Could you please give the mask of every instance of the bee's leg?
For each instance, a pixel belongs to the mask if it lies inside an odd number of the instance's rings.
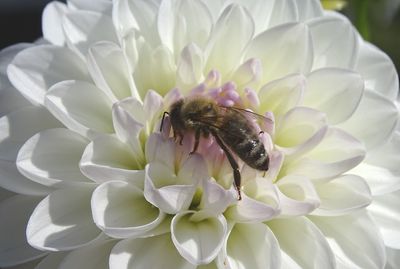
[[[238,194],[238,200],[240,200],[242,199],[241,194],[241,188],[240,190],[241,184],[241,175],[239,169],[239,167],[236,161],[229,150],[228,149],[219,137],[215,132],[212,132],[213,136],[215,137],[216,141],[221,148],[224,152],[227,157],[230,164],[233,170],[234,180],[234,186]]]
[[[200,137],[201,133],[200,129],[197,129],[195,133],[195,141],[193,150],[189,153],[192,154],[196,152],[199,145]]]
[[[163,125],[164,121],[166,115],[170,115],[169,114],[166,110],[163,114],[160,126],[160,132],[162,132]]]

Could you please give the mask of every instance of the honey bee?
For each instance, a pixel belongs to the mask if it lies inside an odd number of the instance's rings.
[[[262,142],[259,138],[258,132],[245,114],[250,113],[266,119],[265,117],[240,108],[219,106],[214,100],[203,97],[194,97],[196,98],[181,99],[172,104],[169,111],[164,113],[160,128],[161,131],[165,115],[169,115],[174,137],[181,145],[185,132],[194,132],[195,141],[191,154],[196,152],[201,137],[207,138],[211,134],[224,152],[233,170],[234,182],[234,186],[238,194],[238,200],[241,200],[241,176],[238,164],[233,155],[235,155],[252,168],[263,171],[267,171],[269,167],[269,157]]]

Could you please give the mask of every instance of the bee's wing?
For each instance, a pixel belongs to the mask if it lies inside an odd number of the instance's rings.
[[[249,117],[254,118],[254,119],[268,122],[269,124],[273,124],[274,122],[272,119],[254,112],[246,109],[235,107],[231,107],[221,106],[221,108],[228,110],[235,111],[233,112],[239,113],[245,116],[245,117]]]

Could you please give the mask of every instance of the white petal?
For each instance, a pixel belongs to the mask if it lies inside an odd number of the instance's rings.
[[[95,138],[86,148],[80,162],[80,166],[82,173],[94,181],[100,183],[112,180],[124,180],[136,178],[138,170],[142,168],[142,165],[137,163],[137,161],[130,150],[126,146],[126,145],[113,136],[107,135],[103,135]]]
[[[99,133],[113,133],[111,106],[112,106],[111,102],[103,92],[92,84],[81,81],[65,81],[55,84],[49,91],[46,96],[45,103],[46,107],[51,111],[53,115],[66,125],[68,128],[77,132],[84,136],[94,137]]]
[[[300,2],[296,2],[300,21],[305,21],[314,18],[323,16],[323,9],[319,0],[304,0]]]
[[[1,168],[0,179],[0,186],[11,191],[24,194],[39,195],[48,193],[49,189],[31,181],[22,176],[17,170],[15,160],[19,149],[28,138],[40,131],[48,128],[61,127],[61,125],[46,109],[39,107],[29,106],[13,112],[4,117],[0,118],[0,164]]]
[[[42,27],[43,37],[50,42],[55,45],[62,46],[65,44],[65,37],[62,26],[62,20],[64,16],[68,9],[65,4],[57,1],[53,1],[46,5],[43,11],[42,18]]]
[[[93,222],[90,206],[90,198],[93,190],[92,187],[82,186],[77,187],[60,189],[53,192],[39,203],[32,214],[29,220],[26,232],[29,244],[39,249],[56,251],[59,250],[68,250],[80,247],[99,237],[100,231]]]
[[[115,238],[119,238],[138,237],[160,224],[165,215],[157,208],[145,200],[142,190],[133,184],[122,181],[110,181],[101,185],[94,191],[91,202],[93,215],[93,218],[97,226],[101,229],[108,235]]]
[[[400,250],[396,249],[386,248],[387,259],[387,263],[385,267],[385,269],[395,269],[399,268],[400,264]]]
[[[358,44],[356,32],[350,22],[339,17],[327,16],[323,16],[309,21],[310,30],[313,42],[314,54],[313,70],[323,67],[338,67],[350,69],[353,69],[355,65],[358,53]]]
[[[31,105],[31,103],[21,95],[21,93],[16,89],[7,81],[3,83],[1,76],[0,77],[0,117],[2,117],[12,112],[17,110]]]
[[[207,169],[203,159],[198,154],[193,154],[183,163],[179,171],[175,174],[174,167],[169,167],[164,164],[155,162],[151,163],[146,166],[146,174],[144,190],[144,195],[148,201],[159,208],[164,212],[170,214],[175,214],[180,211],[188,209],[196,189],[197,183],[209,178]]]
[[[122,99],[126,97],[132,96],[140,100],[140,97],[135,87],[128,62],[128,61],[124,55],[122,49],[114,43],[104,41],[97,43],[90,47],[88,55],[88,68],[91,75],[97,86],[104,91],[111,100]]]
[[[232,76],[232,81],[236,83],[238,92],[242,94],[243,89],[246,94],[246,88],[255,89],[259,88],[259,86],[262,76],[262,67],[260,59],[250,59],[240,65],[235,71]]]
[[[312,61],[311,37],[307,26],[303,24],[285,24],[270,29],[262,33],[253,39],[246,50],[245,59],[254,58],[260,59],[262,63],[263,76],[262,81],[267,82],[287,75],[291,73],[308,73],[311,67]]]
[[[66,35],[67,43],[74,47],[78,53],[81,53],[82,57],[86,55],[90,46],[99,41],[110,41],[118,44],[118,39],[113,25],[112,20],[109,16],[100,13],[89,11],[77,10],[75,11],[70,11],[66,13],[63,22],[63,28]]]
[[[217,70],[224,76],[232,72],[234,68],[238,66],[241,57],[245,48],[253,36],[254,30],[254,23],[248,11],[238,5],[229,5],[224,11],[216,23],[207,45],[207,58],[206,71]]]
[[[202,182],[203,187],[202,189],[203,191],[200,203],[198,207],[207,212],[213,216],[215,216],[224,212],[228,206],[236,202],[237,201],[236,194],[232,191],[225,190],[223,187],[214,181],[208,180]]]
[[[152,48],[149,43],[145,43],[139,48],[138,52],[139,58],[135,69],[134,76],[135,83],[142,97],[151,89],[157,91],[159,94],[164,95],[169,91],[175,87],[176,73],[176,66],[174,56],[170,50],[167,47],[163,46]]]
[[[360,51],[358,57],[356,69],[364,78],[366,87],[378,92],[382,94],[392,100],[396,99],[398,94],[399,84],[399,79],[394,65],[391,59],[383,52],[373,45],[369,43],[363,42],[360,47]]]
[[[275,186],[264,178],[256,178],[243,186],[242,200],[237,202],[237,204],[231,207],[224,213],[227,218],[239,222],[250,223],[266,221],[274,217],[280,213],[279,197]]]
[[[365,212],[361,211],[361,212],[354,213],[337,217],[309,217],[314,222],[327,238],[329,243],[337,258],[352,268],[371,268],[383,268],[386,261],[385,252],[385,246],[378,229],[370,217]]]
[[[319,111],[305,107],[295,107],[286,113],[281,120],[277,123],[274,143],[284,148],[284,152],[292,154],[296,153],[298,154],[303,153],[315,147],[321,140],[326,132],[326,115]]]
[[[307,83],[307,89],[304,96],[304,105],[321,111],[327,114],[327,119],[330,124],[336,124],[347,120],[354,112],[357,108],[363,95],[364,87],[364,82],[359,74],[344,69],[332,68],[323,68],[313,72],[308,76]],[[337,109],[339,105],[341,109]]]
[[[17,55],[9,66],[7,71],[9,79],[18,90],[29,100],[39,104],[43,104],[45,95],[48,89],[53,85],[60,81],[73,79],[86,81],[90,81],[86,69],[86,65],[77,55],[67,48],[48,45],[40,45],[24,50]]]
[[[203,77],[203,70],[204,60],[203,53],[197,45],[193,43],[191,43],[182,50],[181,55],[178,61],[177,70],[177,87],[184,90],[193,87],[198,84]]]
[[[232,1],[244,6],[249,12],[252,17],[253,20],[255,25],[255,33],[256,35],[266,30],[267,29],[274,11],[274,4],[276,6],[279,4],[275,4],[276,1],[254,1],[240,0],[236,0]]]
[[[95,11],[108,14],[110,11],[112,5],[112,1],[108,0],[99,0],[95,2],[94,2],[90,0],[67,0],[68,6],[74,9],[78,9],[89,10]]]
[[[191,218],[195,212],[189,212],[177,214],[173,219],[171,225],[171,230],[172,240],[179,253],[187,260],[191,263],[197,265],[210,263],[217,256],[225,241],[225,237],[227,230],[227,223],[223,215],[219,215],[218,217],[208,218],[201,221],[193,221]]]
[[[67,256],[69,252],[53,252],[48,255],[42,260],[40,262],[34,269],[44,269],[59,268],[59,266],[62,260]]]
[[[34,181],[46,186],[51,186],[58,187],[71,184],[84,183],[92,182],[83,176],[79,169],[79,161],[85,147],[88,142],[85,138],[67,129],[50,129],[41,132],[32,137],[24,144],[20,150],[16,161],[19,171],[24,175]]]
[[[363,163],[354,168],[351,172],[364,178],[367,182],[373,195],[379,195],[395,191],[400,189],[400,168],[399,170],[400,157],[399,153],[400,149],[400,133],[396,131],[389,141],[374,150],[367,152],[366,158]]]
[[[274,6],[272,11],[271,12],[271,17],[269,20],[269,28],[283,24],[291,22],[295,22],[298,21],[298,16],[299,16],[296,5],[296,1],[295,0],[275,1],[277,0],[273,1]]]
[[[2,84],[1,85],[3,88],[3,83],[8,82],[7,74],[7,70],[8,66],[13,60],[16,55],[23,50],[33,46],[33,44],[27,43],[19,43],[12,45],[0,50],[0,80]]]
[[[299,217],[297,218],[279,219],[273,220],[267,223],[278,240],[279,243],[282,250],[288,254],[297,264],[303,268],[313,268],[317,269],[322,268],[335,268],[335,258],[333,253],[329,246],[327,241],[319,229],[309,220],[303,217]]]
[[[153,45],[160,44],[159,38],[157,30],[157,14],[161,1],[157,0],[141,0],[137,1],[121,0],[117,0],[113,5],[113,19],[115,27],[122,36],[124,35],[131,29],[139,30],[139,31],[144,37],[148,41]]]
[[[306,215],[310,213],[320,205],[320,200],[314,186],[307,178],[292,176],[290,175],[280,179],[277,183],[281,209],[281,215],[295,216],[299,216]]]
[[[112,249],[115,245],[117,241],[109,240],[104,242],[93,244],[83,247],[73,251],[66,256],[62,261],[59,267],[56,268],[63,269],[79,268],[92,269],[109,269],[109,257]]]
[[[276,119],[283,115],[298,104],[302,100],[304,91],[306,86],[306,80],[304,76],[295,74],[287,76],[281,79],[275,80],[263,86],[259,91],[258,95],[260,102],[259,112],[264,113],[267,111],[273,112]]]
[[[400,191],[396,191],[391,193],[378,196],[374,196],[373,202],[368,208],[368,210],[371,214],[376,223],[379,228],[386,246],[397,249],[400,249],[400,233],[399,229],[400,225],[400,216],[399,212],[398,207],[400,203]]]
[[[312,180],[324,180],[335,177],[357,166],[365,157],[365,152],[364,145],[359,141],[347,133],[339,129],[330,128],[327,132],[323,140],[313,149],[302,157],[299,157],[297,161],[292,161],[284,164],[283,168],[281,170],[282,175],[299,175],[307,177]]]
[[[229,235],[224,251],[225,253],[224,258],[221,254],[218,258],[225,261],[226,268],[235,269],[257,268],[270,269],[280,268],[281,262],[281,257],[279,243],[270,229],[264,223],[255,223],[253,224],[235,224]]]
[[[207,40],[212,28],[212,19],[209,11],[202,1],[174,1],[168,0],[166,1],[162,1],[158,12],[157,27],[162,43],[177,54],[181,51],[183,47],[192,42],[202,48]]]
[[[30,246],[27,242],[25,234],[26,226],[30,215],[41,198],[39,197],[16,195],[4,201],[0,204],[0,220],[1,218],[0,227],[1,231],[0,236],[0,266],[2,267],[11,266],[24,263],[36,259],[45,255],[46,253],[38,250]]]
[[[321,205],[311,214],[326,216],[333,216],[346,214],[369,205],[372,199],[370,190],[367,184],[363,178],[353,175],[344,175],[326,183],[316,184],[316,190],[321,200]]]
[[[169,233],[164,235],[141,239],[127,239],[120,242],[113,248],[110,257],[110,269],[124,269],[133,268],[137,269],[160,268],[189,269],[195,269],[196,267],[185,260],[177,251],[171,240],[171,236]]]
[[[339,124],[338,127],[342,128],[363,142],[368,150],[370,150],[383,144],[388,140],[393,133],[399,118],[399,113],[398,109],[392,101],[379,93],[366,89],[363,97],[357,109],[354,113],[352,117],[343,123]]]

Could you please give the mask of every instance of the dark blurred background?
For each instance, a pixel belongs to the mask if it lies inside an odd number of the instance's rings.
[[[323,0],[325,4],[334,6],[335,4],[341,2],[346,4],[341,8],[341,12],[350,18],[365,38],[375,44],[387,53],[392,58],[396,65],[398,70],[400,70],[400,0]],[[31,42],[41,36],[41,13],[46,4],[50,0],[0,0],[0,49],[12,44],[19,42]]]

